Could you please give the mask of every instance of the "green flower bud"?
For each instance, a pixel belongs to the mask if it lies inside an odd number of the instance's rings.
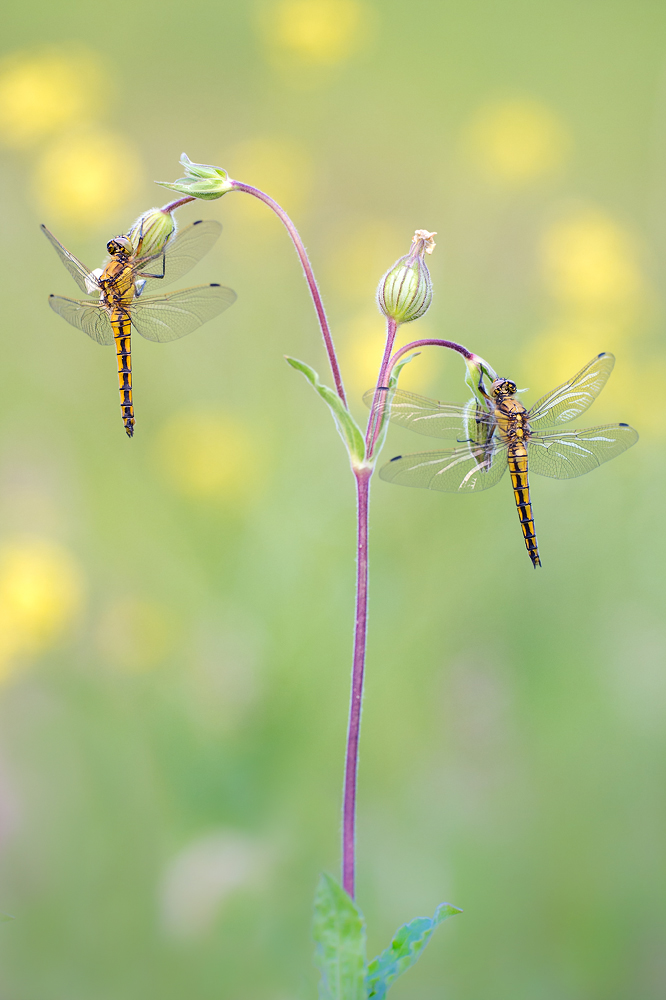
[[[206,200],[217,199],[233,189],[233,183],[224,169],[212,165],[193,163],[184,152],[179,159],[185,170],[185,177],[181,178],[174,182],[156,182],[157,184],[181,194]]]
[[[377,303],[384,315],[400,324],[413,321],[423,316],[432,302],[432,285],[429,272],[424,258],[425,253],[432,253],[435,243],[433,237],[437,234],[418,229],[413,237],[411,250],[409,254],[399,259],[380,281],[377,292]]]
[[[173,215],[158,208],[153,208],[143,213],[133,224],[129,231],[128,236],[136,253],[142,255],[160,254],[176,228]]]

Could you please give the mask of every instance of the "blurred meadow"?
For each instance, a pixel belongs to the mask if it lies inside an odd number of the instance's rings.
[[[371,619],[360,777],[358,894],[374,955],[398,924],[448,899],[466,912],[440,929],[418,967],[392,989],[394,1000],[661,1000],[666,993],[666,628],[664,617],[666,162],[666,6],[646,0],[469,1],[287,0],[113,3],[37,0],[4,9],[0,73],[2,369],[0,404],[0,910],[16,918],[0,925],[0,1000],[305,1000],[316,995],[308,926],[317,872],[336,871],[353,616],[354,490],[344,451],[325,408],[282,355],[300,356],[330,381],[313,311],[292,247],[276,219],[255,200],[237,194],[180,210],[179,223],[214,217],[225,225],[220,242],[185,283],[228,283],[239,293],[233,309],[180,342],[162,346],[133,338],[136,437],[128,442],[120,419],[115,359],[48,310],[47,294],[77,295],[76,287],[37,228],[42,221],[88,266],[101,266],[106,241],[169,194],[152,182],[178,178],[180,151],[261,187],[282,203],[301,230],[320,281],[356,414],[379,366],[384,324],[373,302],[377,281],[422,226],[440,234],[430,264],[436,293],[429,315],[400,334],[458,339],[524,388],[528,406],[603,350],[618,356],[609,386],[577,426],[627,420],[642,436],[636,448],[588,476],[565,483],[533,476],[532,493],[544,569],[534,572],[526,554],[508,481],[478,497],[445,496],[374,481],[371,508]],[[453,354],[428,350],[404,371],[403,388],[464,402],[463,363]],[[438,445],[392,428],[383,457]]]

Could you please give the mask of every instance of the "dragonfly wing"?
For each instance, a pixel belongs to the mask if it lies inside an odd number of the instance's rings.
[[[51,295],[48,300],[51,308],[72,325],[82,330],[97,343],[104,346],[112,345],[114,341],[113,330],[106,309],[99,303],[92,303],[88,301],[77,300]]]
[[[163,343],[178,339],[188,334],[232,305],[237,296],[233,290],[224,286],[213,284],[205,286],[198,286],[158,296],[153,296],[135,301],[131,308],[132,323],[141,336],[151,341]]]
[[[607,353],[601,353],[589,363],[570,380],[542,397],[530,410],[528,415],[531,429],[536,429],[549,427],[555,424],[568,422],[582,413],[592,404],[607,382],[615,362],[614,355]]]
[[[49,240],[56,251],[61,261],[74,279],[79,287],[83,292],[88,293],[90,284],[99,288],[99,283],[93,273],[87,268],[57,240],[55,236],[42,224],[41,230]]]
[[[195,266],[198,262],[212,247],[222,231],[222,225],[214,220],[196,222],[180,231],[167,243],[164,255],[160,254],[146,258],[140,259],[136,262],[138,274],[144,271],[154,274],[162,270],[162,255],[164,259],[164,278],[146,277],[146,289],[153,289],[167,284],[179,279]]]
[[[390,406],[390,421],[424,435],[442,438],[458,438],[461,442],[471,437],[474,441],[485,440],[494,423],[494,416],[479,407],[474,399],[463,405],[443,402],[401,390],[388,391]],[[371,390],[365,393],[363,399],[367,406],[372,408],[375,390]]]
[[[638,433],[627,424],[620,423],[572,431],[564,431],[551,434],[531,436],[528,445],[528,461],[530,471],[552,478],[565,479],[577,477],[587,473],[620,454],[638,441]]]
[[[485,446],[464,447],[435,452],[427,452],[396,457],[380,469],[380,478],[403,485],[455,493],[471,493],[491,488],[499,482],[507,468],[507,451],[505,445],[491,445]]]

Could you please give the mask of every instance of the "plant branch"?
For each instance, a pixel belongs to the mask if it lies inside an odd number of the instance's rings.
[[[260,190],[247,184],[237,181],[231,181],[233,189],[245,192],[260,200],[270,208],[280,219],[290,235],[303,268],[316,311],[337,393],[345,405],[347,405],[342,379],[322,298],[305,248],[297,229],[288,215],[275,200]]]

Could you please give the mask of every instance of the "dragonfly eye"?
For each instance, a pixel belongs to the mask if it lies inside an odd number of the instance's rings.
[[[513,382],[509,380],[501,378],[498,378],[493,381],[491,388],[491,392],[494,397],[497,397],[501,395],[514,395],[517,391],[517,385]]]
[[[128,255],[132,253],[132,245],[128,239],[122,235],[111,240],[107,244],[107,250],[109,254],[113,256]]]

